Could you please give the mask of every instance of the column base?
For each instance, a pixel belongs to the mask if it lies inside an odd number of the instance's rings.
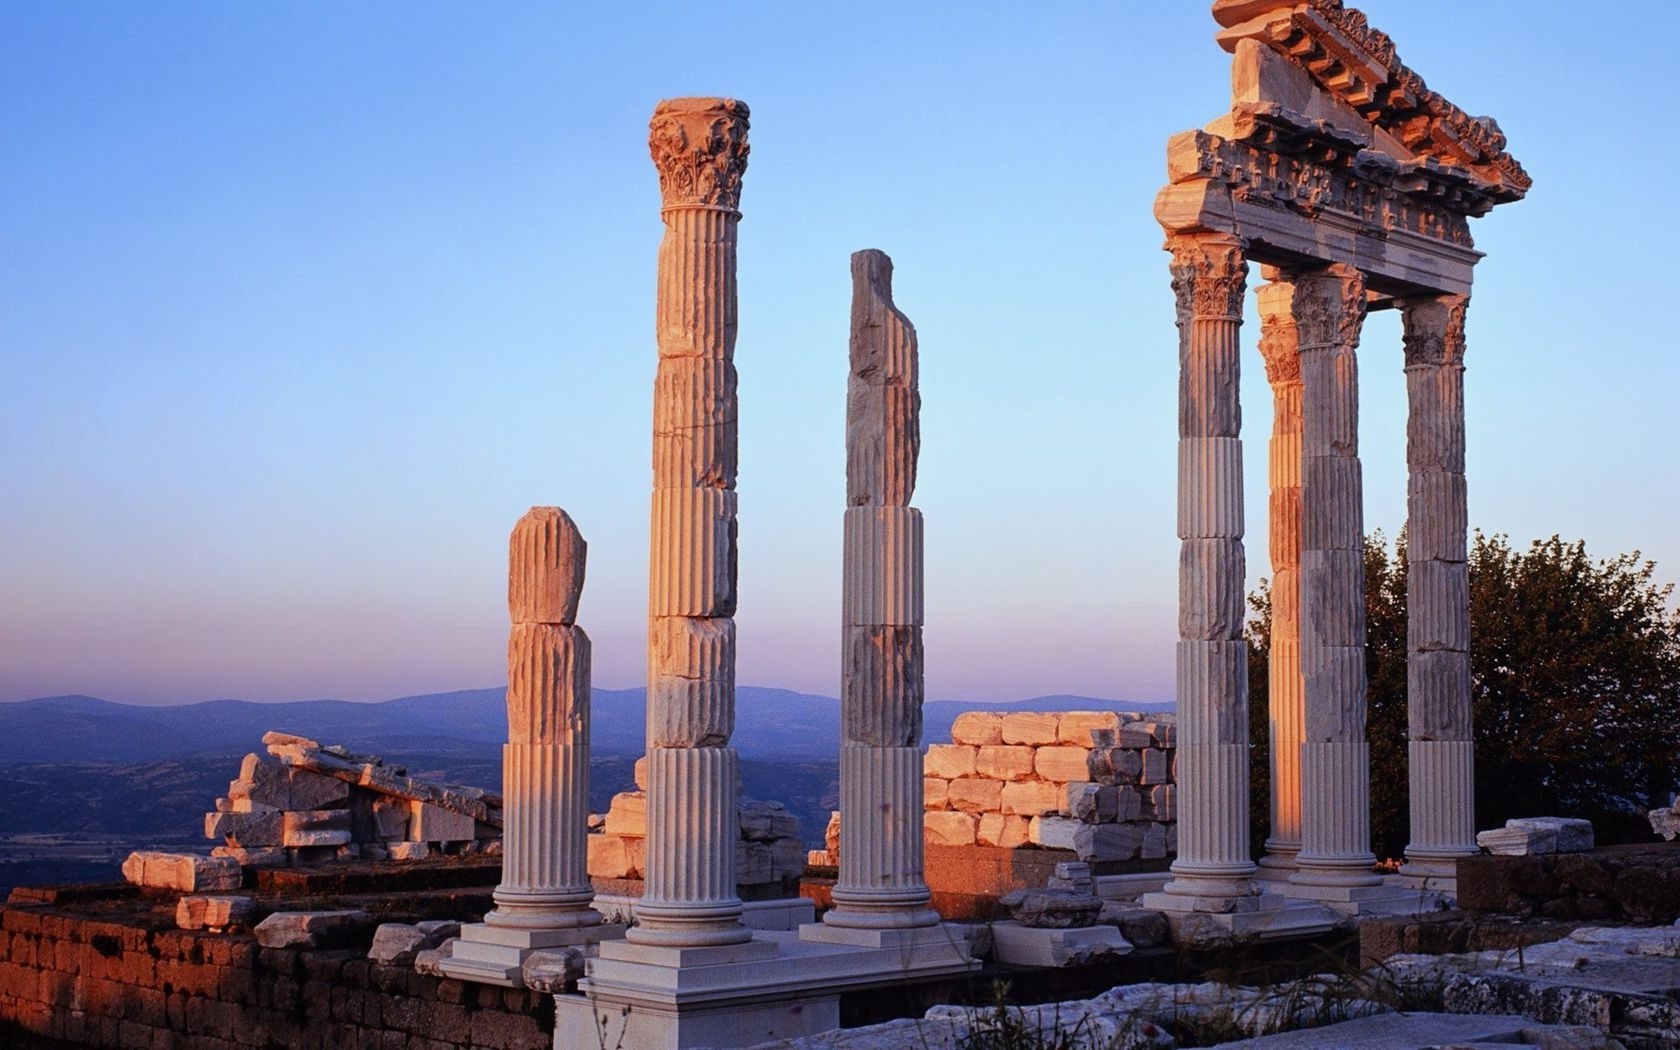
[[[590,926],[577,926],[547,930],[477,923],[464,926],[459,937],[450,941],[451,954],[440,960],[438,965],[443,974],[453,979],[517,988],[524,986],[522,972],[525,959],[535,951],[566,947],[582,947],[588,952],[601,942],[622,937],[625,929],[622,925],[600,923]]]
[[[1286,882],[1298,869],[1299,843],[1287,844],[1277,844],[1267,843],[1267,852],[1258,862],[1255,877],[1268,891],[1281,891],[1276,884]]]
[[[740,1047],[773,1040],[812,1035],[839,1027],[838,997],[843,991],[898,984],[908,979],[965,973],[977,967],[962,936],[936,928],[898,931],[838,930],[814,923],[803,928],[847,935],[902,935],[912,940],[938,933],[939,944],[873,947],[808,941],[796,934],[759,932],[747,943],[708,948],[671,948],[615,940],[602,944],[576,994],[556,996],[555,1050],[602,1045],[651,1050],[677,1050],[694,1047]],[[905,970],[906,956],[925,958],[927,965]]]

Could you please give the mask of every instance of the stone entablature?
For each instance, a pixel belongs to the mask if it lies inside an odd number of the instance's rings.
[[[1177,787],[1174,779],[1177,724],[1171,714],[1126,712],[973,712],[961,714],[952,725],[952,743],[931,745],[924,759],[924,834],[929,845],[1069,849],[1088,862],[1163,860],[1177,851]]]

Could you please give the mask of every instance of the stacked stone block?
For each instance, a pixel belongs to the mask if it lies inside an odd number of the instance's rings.
[[[1171,715],[1109,712],[975,712],[960,714],[952,726],[952,743],[929,746],[924,761],[925,842],[945,846],[1037,847],[1073,850],[1082,861],[1097,862],[1164,859],[1177,851],[1177,788],[1173,777],[1178,728]]]
[[[760,899],[797,892],[797,882],[805,866],[806,852],[800,834],[798,818],[779,803],[740,798],[736,805],[739,833],[733,847],[737,894],[743,899]],[[608,882],[641,880],[646,876],[648,819],[647,759],[636,762],[636,789],[615,794],[604,817],[592,818],[587,844],[590,878]]]
[[[228,858],[242,866],[275,867],[343,860],[412,860],[438,853],[463,853],[499,850],[502,826],[501,797],[475,788],[410,779],[403,768],[387,766],[378,756],[363,756],[300,737],[270,731],[263,737],[267,752],[246,754],[238,777],[205,817],[205,837],[220,842],[211,852],[213,858]]]

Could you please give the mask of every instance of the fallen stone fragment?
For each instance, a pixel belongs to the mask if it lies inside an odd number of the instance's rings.
[[[151,851],[136,851],[127,858],[121,868],[127,882],[144,887],[191,892],[238,889],[241,884],[243,872],[238,862],[228,857],[212,857]]]
[[[419,952],[439,947],[445,940],[460,935],[460,922],[446,920],[434,920],[411,925],[396,923],[381,924],[375,931],[368,958],[377,963],[402,966],[412,964]]]
[[[355,940],[371,922],[371,917],[364,910],[344,910],[275,912],[257,925],[254,931],[258,944],[268,948],[313,947],[342,947]]]
[[[999,904],[1010,911],[1020,925],[1031,928],[1054,929],[1081,927],[1096,925],[1103,903],[1091,892],[1068,889],[1029,889],[1013,891],[999,899]]]
[[[1170,926],[1164,913],[1143,908],[1129,901],[1112,901],[1104,900],[1097,918],[1098,924],[1116,926],[1136,948],[1150,948],[1167,943],[1170,936]]]
[[[1680,832],[1680,806],[1649,810],[1648,817],[1653,832],[1667,841],[1673,841]]]
[[[585,955],[581,949],[574,947],[536,950],[527,955],[521,965],[521,975],[526,988],[538,992],[559,994],[570,990],[585,973]]]
[[[184,896],[177,902],[176,921],[179,928],[187,930],[207,929],[225,930],[231,927],[249,924],[255,913],[255,903],[251,898],[242,896],[190,896]]]

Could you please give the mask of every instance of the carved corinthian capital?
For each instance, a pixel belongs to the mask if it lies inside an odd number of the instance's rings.
[[[1403,338],[1406,365],[1462,365],[1465,351],[1465,319],[1468,297],[1461,295],[1445,295],[1430,298],[1409,300],[1402,304]]]
[[[1172,284],[1176,299],[1178,323],[1181,327],[1193,318],[1206,319],[1240,320],[1246,283],[1247,267],[1240,239],[1224,234],[1174,236],[1170,240]]]
[[[1357,347],[1366,309],[1366,288],[1363,274],[1354,267],[1343,264],[1334,264],[1325,268],[1295,275],[1293,279],[1296,292],[1293,298],[1292,311],[1301,347],[1343,346],[1350,348]]]
[[[1269,382],[1274,388],[1301,382],[1297,327],[1292,310],[1295,289],[1288,282],[1274,281],[1261,286],[1256,295],[1261,323],[1259,345]]]
[[[748,159],[749,108],[744,102],[727,98],[682,98],[660,101],[650,122],[649,146],[659,177],[664,207],[706,206],[734,210],[739,206],[741,182]]]

